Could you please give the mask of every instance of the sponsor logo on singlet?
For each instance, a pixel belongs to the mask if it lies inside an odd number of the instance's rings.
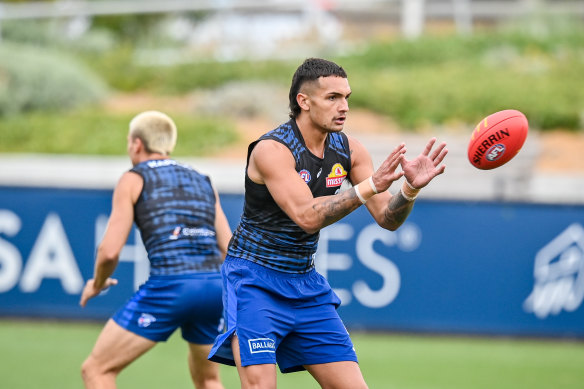
[[[326,187],[328,188],[333,187],[337,187],[341,186],[347,175],[347,173],[340,162],[333,165],[333,166],[329,174],[326,179]]]
[[[169,237],[170,240],[177,240],[179,236],[181,231],[181,227],[177,226],[173,231],[173,232]]]
[[[170,240],[177,240],[181,235],[184,236],[212,237],[216,235],[214,231],[204,228],[192,228],[176,226],[173,231],[169,237]]]

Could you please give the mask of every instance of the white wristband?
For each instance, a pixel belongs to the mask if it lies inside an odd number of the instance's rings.
[[[358,197],[362,204],[365,204],[367,200],[365,200],[363,196],[361,194],[359,189],[359,185],[355,185],[357,186],[354,186],[357,197]]]
[[[414,196],[410,196],[406,195],[403,189],[404,188],[400,188],[401,195],[408,201],[414,201],[416,199],[417,195],[417,194]]]
[[[409,188],[413,190],[421,190],[418,188],[414,188],[407,180],[406,178],[404,181]]]
[[[374,193],[377,194],[379,193],[373,181],[372,176],[370,176],[368,180],[371,187]]]

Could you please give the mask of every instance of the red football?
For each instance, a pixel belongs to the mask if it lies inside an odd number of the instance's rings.
[[[524,114],[516,110],[504,110],[492,114],[488,116],[477,125],[472,134],[468,147],[468,158],[471,164],[479,169],[487,170],[499,167],[506,163],[510,160],[519,152],[525,141],[528,133],[528,122]]]

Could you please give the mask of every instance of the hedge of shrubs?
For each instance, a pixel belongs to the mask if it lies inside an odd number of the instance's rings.
[[[359,51],[345,56],[330,57],[346,68],[353,91],[352,102],[353,106],[372,110],[391,117],[407,131],[430,125],[447,125],[452,122],[475,123],[487,114],[501,109],[514,108],[525,112],[534,128],[542,131],[557,129],[580,130],[584,128],[584,90],[581,86],[584,72],[584,29],[575,27],[565,30],[551,30],[546,35],[538,36],[519,31],[480,32],[470,37],[449,36],[427,37],[414,41],[398,40],[375,42]],[[139,66],[133,59],[134,48],[123,46],[91,61],[92,65],[114,88],[127,91],[147,89],[154,93],[181,94],[200,88],[214,88],[235,80],[267,80],[288,88],[293,70],[303,59],[284,61],[244,61],[228,63],[194,63],[171,66]]]
[[[584,130],[584,89],[582,82],[584,71],[584,30],[581,23],[549,23],[537,33],[521,29],[478,32],[470,36],[429,36],[416,40],[391,39],[371,43],[343,56],[322,55],[339,63],[347,70],[353,91],[351,106],[371,110],[390,117],[406,131],[437,125],[462,124],[471,127],[489,113],[508,108],[519,109],[526,114],[533,129],[544,131],[557,129]],[[100,105],[110,92],[119,91],[157,95],[184,95],[200,89],[218,89],[226,83],[257,80],[288,89],[293,71],[304,58],[287,60],[220,62],[207,61],[161,66],[145,65],[138,60],[138,54],[147,44],[136,38],[124,39],[123,28],[104,34],[105,30],[91,31],[70,44],[63,38],[48,39],[43,33],[50,25],[7,24],[3,25],[3,39],[0,43],[0,151],[65,152],[119,154],[119,135],[107,131],[126,126],[129,117],[108,112]],[[224,117],[195,119],[185,116],[184,120],[193,140],[184,142],[189,154],[201,153],[236,139],[233,122]],[[67,134],[64,141],[56,141],[59,134]],[[199,143],[203,133],[209,144]],[[274,101],[273,96],[265,96],[266,101]]]
[[[108,88],[104,81],[82,62],[66,54],[43,49],[37,46],[20,45],[3,42],[0,46],[0,117],[5,116],[35,111],[64,111],[100,101],[106,96]]]
[[[9,153],[41,153],[107,155],[125,155],[128,124],[135,113],[113,113],[95,109],[84,109],[60,114],[45,112],[39,112],[2,118],[0,122],[0,132],[2,140],[0,144],[0,152]],[[225,119],[174,113],[172,116],[177,125],[179,141],[173,155],[182,156],[201,156],[208,155],[237,140],[237,133],[233,122]]]

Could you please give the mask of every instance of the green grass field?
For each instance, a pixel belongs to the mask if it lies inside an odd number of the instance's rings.
[[[371,389],[503,389],[508,388],[553,389],[582,388],[584,381],[584,342],[513,339],[423,336],[356,333],[353,337],[362,370]],[[37,322],[4,320],[0,322],[0,388],[57,388],[61,389],[82,387],[79,371],[81,363],[92,347],[102,325],[94,323]],[[119,376],[118,383],[120,388],[191,388],[186,363],[186,346],[176,332],[169,342],[159,345],[128,368]],[[318,388],[317,384],[306,372],[278,376],[279,389]],[[222,367],[222,376],[226,389],[239,388],[239,381],[234,367]]]

